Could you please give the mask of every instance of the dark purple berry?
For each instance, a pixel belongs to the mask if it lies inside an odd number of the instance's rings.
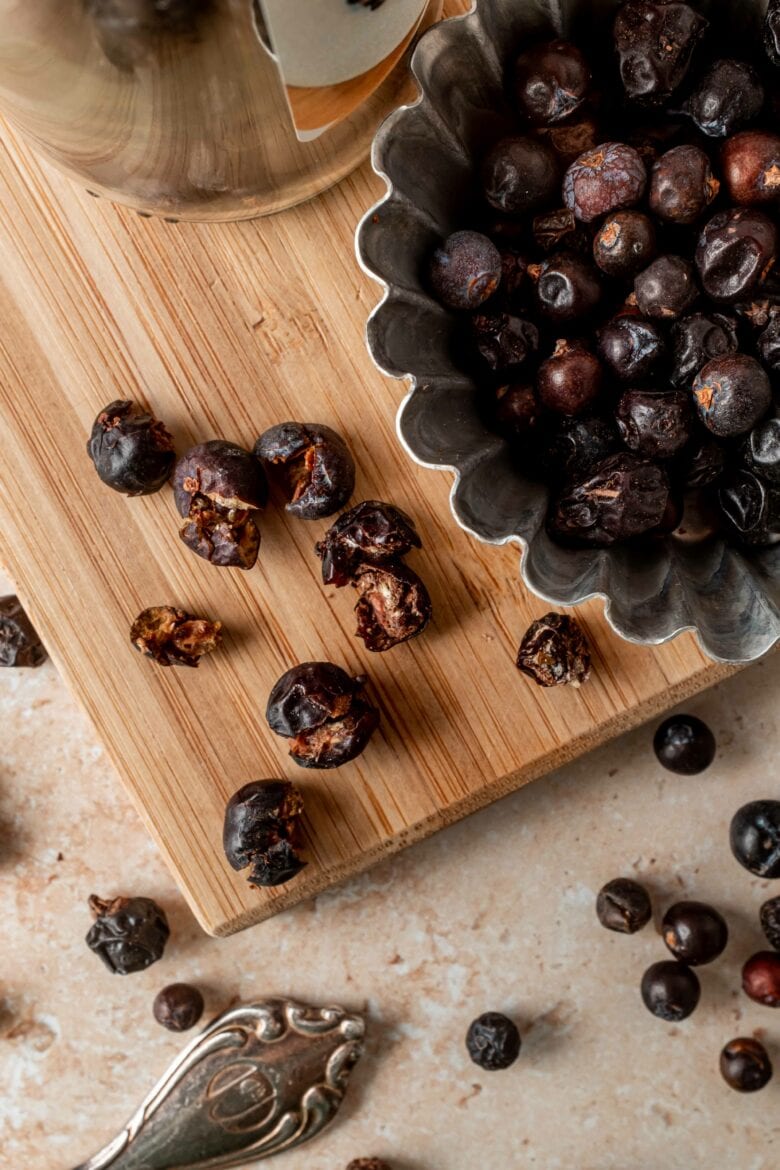
[[[778,244],[777,231],[771,220],[762,212],[745,208],[719,213],[707,223],[700,235],[696,251],[696,264],[703,289],[708,296],[719,301],[734,301],[748,297],[761,286],[775,264]]]
[[[550,438],[546,452],[546,469],[564,481],[588,478],[604,460],[618,450],[620,443],[618,433],[611,421],[602,417],[572,418],[564,417]]]
[[[667,1022],[679,1022],[690,1016],[697,1006],[700,998],[701,990],[699,981],[695,973],[682,963],[670,960],[657,962],[647,969],[641,981],[641,993],[644,1004],[653,1015]]]
[[[780,534],[780,492],[751,471],[742,469],[735,471],[718,489],[718,500],[722,511],[732,527],[734,536],[742,543],[752,546],[764,546],[774,543]]]
[[[651,172],[649,195],[649,205],[652,212],[661,219],[672,223],[685,225],[693,223],[700,218],[718,194],[720,183],[713,175],[708,156],[698,147],[691,145],[682,145],[673,148],[661,156],[655,163]]]
[[[87,946],[97,954],[110,971],[123,975],[144,970],[162,957],[170,932],[165,913],[153,900],[145,897],[116,897],[104,900],[93,894],[89,899],[89,906],[95,920],[86,937]]]
[[[619,9],[614,24],[614,40],[619,59],[621,79],[628,98],[651,105],[663,104],[685,80],[695,47],[707,28],[708,21],[688,5],[664,0],[627,0]]]
[[[105,407],[95,419],[87,446],[87,451],[102,482],[116,491],[129,496],[147,495],[156,492],[170,479],[176,459],[172,437],[164,425],[142,407],[130,400],[118,400]]]
[[[413,549],[421,547],[421,541],[413,521],[405,512],[389,503],[373,500],[365,500],[345,512],[333,524],[314,548],[322,563],[323,584],[343,587],[351,583],[358,569],[367,564],[384,565],[394,563]]]
[[[689,388],[698,372],[708,361],[738,351],[738,341],[734,322],[729,318],[717,313],[698,313],[684,318],[674,324],[671,331],[672,347],[672,364],[671,381],[675,386]]]
[[[520,304],[524,299],[522,295],[528,283],[527,276],[527,262],[522,255],[515,251],[506,249],[500,251],[501,271],[500,289],[504,299],[515,304]]]
[[[733,817],[730,826],[730,847],[737,861],[746,869],[762,879],[780,879],[780,800],[763,799],[750,802],[742,806]]]
[[[688,444],[692,433],[693,415],[689,396],[686,392],[677,390],[663,391],[633,389],[625,391],[617,405],[615,416],[622,439],[628,449],[649,459],[664,459],[673,457]]]
[[[669,717],[660,724],[655,733],[653,741],[653,749],[658,760],[667,770],[683,775],[695,775],[709,767],[715,757],[716,745],[713,733],[703,721],[692,715],[681,714]]]
[[[711,432],[720,438],[728,438],[746,433],[766,414],[773,402],[769,377],[758,361],[750,356],[738,353],[713,359],[705,365],[695,378],[692,388],[695,403],[702,421]]]
[[[686,109],[700,130],[708,136],[725,138],[749,123],[760,113],[764,102],[764,90],[756,71],[748,63],[732,59],[718,59],[701,79],[686,103]]]
[[[487,156],[482,167],[482,181],[486,199],[494,209],[509,214],[518,215],[537,210],[554,199],[558,189],[560,172],[558,160],[553,150],[540,140],[528,137],[511,137],[500,140]]]
[[[508,441],[520,441],[526,439],[536,428],[540,420],[541,408],[534,388],[531,384],[513,383],[496,388],[494,399],[494,416],[497,429]]]
[[[634,148],[622,143],[608,142],[582,154],[568,168],[563,180],[563,197],[565,203],[579,219],[587,223],[616,210],[633,206],[641,200],[647,181],[647,172],[641,157]]]
[[[780,198],[780,135],[765,130],[748,130],[735,135],[724,143],[721,153],[723,178],[732,201],[740,205],[751,206],[777,203]]]
[[[602,366],[598,359],[581,345],[559,340],[552,356],[540,365],[537,376],[537,389],[541,403],[548,409],[556,413],[566,415],[577,415],[587,412],[598,398],[602,381]]]
[[[645,888],[632,879],[616,878],[604,885],[597,896],[596,911],[599,922],[608,930],[625,934],[635,934],[649,922],[652,916],[651,900]]]
[[[177,508],[184,521],[180,528],[180,539],[194,552],[216,566],[249,569],[255,564],[260,546],[260,534],[257,522],[257,510],[265,505],[267,498],[267,482],[261,465],[252,453],[230,442],[213,440],[192,447],[179,458],[175,466],[173,479],[174,497]]]
[[[761,907],[759,916],[761,927],[769,943],[775,950],[780,951],[780,896],[776,896],[764,902]]]
[[[553,323],[566,323],[587,317],[597,306],[601,297],[601,286],[597,272],[586,260],[576,254],[563,252],[552,256],[540,265],[530,267],[529,271],[536,282],[536,300],[540,312]]]
[[[655,260],[634,279],[634,290],[639,310],[643,315],[658,319],[674,319],[683,315],[697,297],[699,292],[694,278],[693,267],[688,261],[677,255],[664,255]]]
[[[658,528],[666,516],[670,500],[670,487],[665,473],[660,467],[626,451],[609,457],[586,479],[575,482],[554,501],[548,522],[550,536],[565,543],[593,547],[607,547],[617,542],[639,536]]]
[[[521,113],[536,125],[547,126],[565,120],[581,106],[587,95],[590,79],[590,71],[582,54],[576,46],[564,40],[555,40],[536,46],[520,55],[515,65],[514,88],[517,102]]]
[[[291,740],[290,755],[301,767],[324,769],[339,767],[352,760],[363,751],[380,721],[379,712],[366,698],[364,690],[366,679],[362,676],[353,678],[338,666],[327,662],[307,662],[291,668],[275,684],[268,699],[266,717],[269,726],[276,734]]]
[[[690,966],[698,966],[712,962],[725,950],[729,935],[727,923],[719,912],[707,904],[695,901],[684,901],[675,904],[668,909],[662,921],[662,934],[666,945],[678,960]]]
[[[489,314],[478,314],[473,317],[471,323],[474,341],[478,353],[492,370],[501,371],[520,365],[538,349],[539,333],[537,327],[528,320],[505,313],[497,312]]]
[[[742,988],[746,995],[755,1002],[773,1008],[780,1008],[780,954],[764,951],[753,955],[742,967]]]
[[[770,62],[775,66],[780,67],[780,0],[769,0],[763,28],[763,43]]]
[[[516,1061],[521,1049],[521,1037],[515,1024],[505,1015],[495,1012],[488,1012],[475,1019],[469,1027],[466,1039],[467,1051],[472,1061],[486,1071],[497,1071],[507,1069]]]
[[[204,1008],[203,996],[197,988],[185,983],[176,983],[164,987],[156,996],[153,1005],[153,1013],[155,1020],[169,1031],[180,1033],[194,1027],[202,1016]]]
[[[593,247],[593,256],[600,269],[610,276],[618,278],[629,277],[648,265],[656,254],[656,231],[652,220],[642,212],[631,210],[614,212],[607,217],[594,238]]]
[[[571,685],[577,688],[590,678],[591,655],[588,640],[582,628],[575,618],[554,612],[550,612],[532,623],[522,637],[516,660],[516,667],[541,687]]]
[[[245,784],[230,799],[226,807],[223,828],[223,847],[227,860],[234,870],[239,871],[251,866],[248,883],[258,887],[273,887],[289,881],[303,869],[306,863],[299,856],[301,836],[300,821],[303,810],[303,800],[299,791],[287,780],[260,780]]]
[[[477,308],[493,294],[501,281],[502,271],[501,257],[497,248],[488,237],[478,232],[463,230],[451,234],[434,253],[429,265],[429,278],[432,289],[443,305],[456,310],[472,310]]]
[[[354,489],[355,477],[355,462],[341,435],[326,425],[317,423],[302,423],[291,421],[274,425],[264,432],[255,443],[254,454],[268,470],[277,469],[286,485],[288,497],[285,507],[289,513],[301,519],[312,520],[332,515],[346,504]]]
[[[598,353],[617,379],[624,382],[633,382],[642,380],[652,373],[666,353],[665,340],[660,327],[653,322],[629,314],[625,314],[615,318],[602,328],[598,334]]]
[[[739,1092],[753,1092],[762,1089],[771,1080],[773,1073],[772,1065],[766,1049],[762,1043],[753,1037],[738,1037],[726,1044],[721,1053],[719,1065],[722,1076],[729,1086]]]
[[[750,432],[742,449],[742,458],[746,467],[771,485],[780,487],[780,417],[771,417],[761,423]]]

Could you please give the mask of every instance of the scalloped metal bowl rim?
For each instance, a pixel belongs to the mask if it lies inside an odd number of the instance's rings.
[[[420,43],[437,29],[438,25],[432,25],[420,38],[410,60],[410,72],[418,89],[415,100],[401,105],[387,116],[380,125],[372,141],[371,164],[375,173],[385,184],[385,192],[361,217],[356,227],[354,239],[356,257],[361,270],[382,288],[382,295],[368,316],[364,330],[366,346],[374,364],[381,373],[397,381],[405,381],[409,388],[398,408],[396,416],[396,433],[403,448],[415,463],[430,470],[448,472],[454,477],[449,495],[450,509],[459,527],[481,543],[498,546],[514,543],[520,548],[520,574],[523,584],[533,595],[550,604],[572,608],[591,600],[599,600],[603,603],[605,618],[611,628],[627,642],[643,645],[662,645],[685,633],[693,634],[699,648],[712,661],[736,666],[756,661],[772,650],[780,641],[780,634],[756,654],[745,658],[723,658],[704,644],[698,627],[693,624],[684,624],[661,636],[638,637],[626,633],[612,616],[613,599],[607,594],[596,590],[567,601],[546,593],[530,583],[526,574],[526,555],[529,542],[514,532],[499,538],[486,537],[466,523],[459,513],[456,498],[463,473],[457,465],[427,461],[418,455],[405,438],[402,427],[403,414],[419,386],[416,376],[409,372],[399,373],[388,369],[377,359],[369,335],[370,325],[390,295],[391,287],[364,259],[362,245],[363,229],[395,192],[394,185],[380,163],[379,155],[384,141],[407,112],[421,105],[427,99],[416,69],[416,57]],[[448,18],[442,23],[467,22],[474,18],[479,19],[475,0],[474,5],[468,12]]]

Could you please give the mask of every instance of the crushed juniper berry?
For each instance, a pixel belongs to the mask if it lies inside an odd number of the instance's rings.
[[[645,927],[652,917],[652,908],[651,901],[646,889],[633,879],[617,878],[606,883],[598,893],[596,904],[596,914],[601,925],[612,931],[627,934],[634,934]]]
[[[574,416],[585,413],[592,408],[598,398],[603,378],[603,370],[600,361],[582,345],[572,343],[559,338],[552,356],[541,364],[537,373],[537,388],[539,399],[544,407],[558,414]]]
[[[102,482],[118,492],[131,496],[147,495],[156,492],[170,479],[176,459],[172,437],[164,425],[138,404],[130,400],[117,400],[105,407],[96,417],[87,445],[87,451]]]
[[[475,314],[471,321],[474,342],[477,352],[491,370],[500,372],[523,364],[529,356],[536,352],[539,342],[539,332],[536,326],[528,320],[503,312],[497,312],[488,314]]]
[[[356,635],[362,639],[370,652],[384,652],[421,634],[432,617],[432,605],[426,586],[417,574],[400,562],[392,562],[383,566],[365,565],[357,570],[353,582],[359,596],[355,609],[357,624]]]
[[[593,240],[593,256],[598,267],[609,276],[620,278],[631,276],[648,265],[656,254],[656,229],[651,219],[642,212],[634,210],[616,211],[608,216],[601,225]]]
[[[472,1061],[486,1071],[500,1071],[509,1068],[518,1058],[521,1047],[521,1038],[516,1025],[507,1016],[497,1012],[486,1012],[471,1023],[466,1036],[466,1047]]]
[[[304,808],[302,794],[290,782],[283,780],[261,780],[247,783],[232,796],[226,806],[223,829],[223,848],[229,864],[236,872],[250,867],[248,884],[259,887],[276,886],[287,882],[297,875],[306,864],[299,855],[301,844],[301,818]]]
[[[482,179],[485,196],[491,207],[500,212],[517,215],[535,211],[554,198],[558,188],[560,168],[556,154],[550,146],[536,138],[520,136],[501,139],[485,157],[482,169]]]
[[[774,543],[780,535],[780,491],[774,489],[755,473],[744,468],[739,468],[726,477],[718,490],[718,498],[721,510],[731,527],[731,534],[739,543],[751,546],[764,546]]]
[[[687,4],[658,0],[627,0],[618,10],[614,25],[614,42],[618,54],[621,79],[627,96],[635,101],[650,105],[660,105],[676,91],[685,79],[696,47],[708,26],[707,20]]]
[[[665,944],[678,960],[690,966],[697,966],[710,963],[720,956],[727,946],[729,934],[727,923],[723,917],[713,906],[697,901],[682,901],[671,906],[666,912],[662,921],[662,934]]]
[[[260,463],[252,453],[228,441],[213,440],[195,446],[180,457],[175,466],[173,483],[176,506],[184,521],[180,529],[180,538],[193,552],[217,566],[250,569],[256,562],[260,544],[260,533],[256,522],[257,512],[267,501],[267,482]]]
[[[697,774],[709,767],[715,757],[716,743],[713,733],[707,725],[695,715],[679,714],[669,717],[660,724],[655,733],[653,741],[653,748],[658,761],[667,769],[678,774],[689,775]]]
[[[671,381],[675,386],[688,389],[699,370],[710,360],[737,351],[738,341],[735,322],[730,318],[718,313],[696,313],[674,323],[671,330],[672,350],[672,360]]]
[[[563,417],[551,435],[546,446],[546,463],[550,478],[558,477],[565,481],[587,477],[608,457],[616,452],[620,446],[620,439],[614,423],[610,420],[602,417],[572,418]]]
[[[713,175],[709,158],[704,151],[693,145],[684,144],[673,148],[661,156],[654,164],[651,172],[648,201],[651,211],[662,220],[673,224],[690,225],[701,217],[718,194],[720,183]]]
[[[780,896],[776,896],[764,902],[760,908],[759,917],[761,927],[766,938],[773,949],[780,951]]]
[[[689,394],[680,390],[659,391],[653,390],[634,389],[625,391],[618,402],[615,413],[618,428],[624,443],[629,450],[651,459],[668,459],[682,451],[687,445],[692,435],[693,415]]]
[[[633,147],[617,142],[608,142],[580,155],[571,165],[565,174],[562,188],[564,201],[578,219],[588,223],[613,211],[634,206],[642,198],[647,182],[647,172],[642,158]]]
[[[173,606],[155,606],[143,610],[132,623],[130,634],[131,643],[141,653],[163,666],[180,666],[197,667],[201,658],[216,649],[221,641],[222,623],[199,618]]]
[[[666,357],[666,342],[661,327],[654,322],[626,313],[616,317],[605,325],[598,333],[598,353],[613,375],[622,382],[640,382],[655,372],[659,364]]]
[[[778,243],[777,230],[769,217],[760,211],[741,207],[718,213],[706,225],[700,235],[695,256],[698,273],[704,292],[715,301],[732,302],[751,297],[758,293],[776,262]]]
[[[40,638],[19,600],[14,594],[0,598],[0,668],[38,667],[47,659],[47,653],[41,642]]]
[[[604,547],[651,532],[663,523],[670,501],[670,485],[665,472],[657,465],[629,452],[619,453],[606,459],[588,478],[574,482],[554,502],[548,521],[548,529],[552,538],[568,545],[595,547]]]
[[[759,1091],[771,1080],[773,1073],[772,1065],[766,1049],[760,1041],[753,1037],[740,1037],[732,1040],[726,1044],[720,1055],[719,1067],[723,1078],[730,1087],[740,1092],[750,1092]]]
[[[316,423],[285,422],[271,427],[262,434],[255,443],[254,454],[268,469],[278,467],[283,471],[290,498],[286,504],[286,510],[298,518],[312,520],[332,515],[345,505],[354,490],[355,466],[352,456],[342,437],[330,427]]]
[[[561,252],[549,257],[541,265],[529,265],[529,273],[535,281],[537,306],[542,315],[554,324],[564,324],[580,320],[590,315],[599,303],[602,291],[597,271],[586,259],[575,253]]]
[[[522,637],[516,660],[517,668],[540,686],[545,687],[568,685],[578,687],[589,679],[591,661],[589,644],[582,628],[575,618],[557,613],[551,612],[532,623]]]
[[[117,896],[106,900],[91,894],[88,904],[95,920],[86,937],[87,946],[99,956],[110,971],[123,975],[144,970],[162,957],[170,932],[165,913],[151,898]]]
[[[780,486],[780,417],[771,417],[758,425],[749,434],[741,451],[744,466],[769,484]]]
[[[771,385],[767,373],[756,359],[744,354],[735,353],[713,359],[706,364],[694,379],[692,393],[701,420],[708,429],[719,438],[730,438],[749,432],[768,411],[772,403]]]
[[[769,879],[780,878],[780,800],[763,799],[750,802],[742,806],[733,817],[730,826],[730,846],[737,861],[745,868],[758,877]]]
[[[500,434],[512,442],[522,442],[536,429],[541,417],[541,408],[535,389],[532,385],[523,383],[512,383],[496,387],[493,396],[493,416],[496,427]]]
[[[400,509],[388,503],[367,499],[341,515],[328,530],[322,540],[315,545],[315,550],[322,562],[323,583],[342,587],[351,583],[358,569],[366,565],[387,565],[395,562],[413,549],[421,547],[421,542],[412,519]]]
[[[566,120],[582,105],[587,95],[590,82],[590,72],[586,61],[579,49],[569,42],[557,39],[536,46],[522,53],[516,61],[514,73],[514,92],[520,112],[534,125],[546,126]]]
[[[490,297],[498,287],[502,276],[501,256],[496,246],[487,236],[475,231],[462,230],[451,234],[433,254],[429,267],[429,280],[435,295],[445,306],[457,310],[474,310]]]
[[[641,993],[644,1004],[653,1015],[667,1022],[679,1022],[690,1016],[698,1004],[701,992],[700,984],[697,975],[687,966],[677,961],[669,960],[654,963],[646,970],[641,983]]]
[[[771,316],[764,330],[757,339],[757,346],[759,357],[768,368],[775,372],[780,372],[780,312],[775,312]]]
[[[742,967],[742,988],[746,995],[755,1002],[769,1007],[780,1008],[780,953],[763,951],[752,956]]]
[[[639,310],[644,316],[657,319],[674,319],[682,316],[699,295],[692,266],[686,259],[677,255],[662,255],[636,276],[634,283],[634,292]]]
[[[273,687],[267,703],[266,718],[272,732],[291,740],[290,755],[301,767],[325,769],[338,767],[352,760],[362,752],[379,724],[379,712],[365,697],[365,676],[352,677],[339,667],[329,662],[306,662],[298,665],[285,672]]]
[[[204,1001],[201,992],[193,986],[185,983],[175,983],[162,988],[153,1001],[153,1015],[156,1021],[168,1030],[179,1033],[194,1027],[200,1019],[204,1010]]]
[[[737,134],[726,140],[721,151],[721,165],[723,178],[732,201],[745,206],[776,204],[780,199],[780,135],[765,130],[748,130]]]
[[[700,80],[685,104],[685,108],[701,131],[711,137],[724,138],[743,128],[759,115],[764,103],[764,88],[757,73],[747,62],[726,58],[716,60]]]

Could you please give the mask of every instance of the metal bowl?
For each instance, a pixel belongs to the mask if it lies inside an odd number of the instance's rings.
[[[417,101],[394,112],[381,127],[373,144],[373,167],[387,184],[387,194],[364,217],[357,230],[357,255],[364,270],[381,284],[385,294],[367,322],[367,346],[377,366],[390,377],[407,379],[411,387],[398,412],[398,432],[405,447],[419,464],[455,474],[450,503],[457,523],[481,540],[499,545],[511,540],[521,545],[521,579],[536,595],[556,605],[575,605],[595,596],[604,599],[607,621],[629,641],[657,644],[691,629],[712,659],[743,663],[763,655],[780,637],[780,545],[746,553],[715,539],[689,546],[670,538],[647,549],[567,550],[550,541],[545,528],[547,488],[522,477],[505,442],[487,429],[478,412],[476,386],[452,358],[458,320],[429,296],[419,274],[440,239],[462,225],[474,164],[488,143],[510,129],[514,121],[504,95],[504,67],[529,35],[570,35],[580,22],[608,18],[612,3],[560,3],[555,0],[478,0],[473,12],[438,23],[420,39],[410,64],[421,92]],[[740,4],[742,27],[760,23],[762,4]],[[733,23],[735,0],[707,5]]]

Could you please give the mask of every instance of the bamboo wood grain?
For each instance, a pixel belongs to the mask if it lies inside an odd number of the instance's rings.
[[[379,184],[366,166],[320,200],[273,218],[230,225],[176,225],[145,219],[90,197],[39,161],[6,130],[2,133],[0,267],[0,406],[3,430],[0,493],[2,556],[63,674],[80,698],[203,927],[223,935],[261,920],[480,807],[729,673],[705,659],[690,636],[656,649],[623,644],[607,627],[599,603],[581,611],[595,650],[594,679],[581,690],[541,691],[516,671],[512,660],[521,631],[547,608],[519,585],[516,549],[481,546],[456,527],[448,508],[449,477],[411,465],[395,438],[394,416],[406,388],[377,374],[363,347],[363,326],[378,291],[358,270],[351,241],[357,217],[378,196]],[[214,569],[183,548],[169,490],[147,499],[126,500],[100,485],[85,455],[84,442],[97,409],[116,397],[142,398],[170,425],[180,446],[220,435],[249,446],[266,426],[289,417],[328,422],[348,436],[358,463],[357,498],[384,496],[408,510],[418,521],[425,549],[410,559],[432,588],[436,623],[420,640],[374,657],[354,638],[351,591],[323,589],[312,547],[326,525],[289,520],[277,503],[266,512],[259,565],[250,573]],[[312,774],[296,768],[262,719],[266,697],[277,676],[294,662],[319,657],[367,673],[384,718],[381,730],[360,760],[334,773]],[[253,778],[280,775],[299,781],[306,794],[310,864],[301,877],[276,891],[256,892],[226,866],[220,844],[224,802],[238,786]],[[167,601],[223,620],[229,633],[223,650],[195,671],[159,669],[133,652],[127,640],[130,621],[142,607]]]

